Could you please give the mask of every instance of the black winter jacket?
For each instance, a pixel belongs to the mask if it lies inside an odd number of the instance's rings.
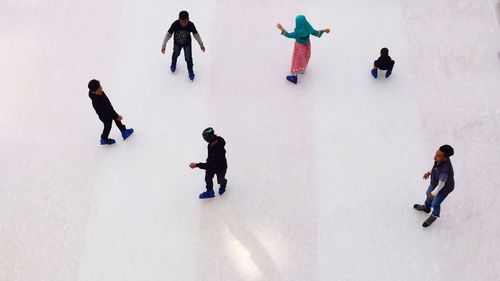
[[[102,95],[98,95],[93,93],[89,90],[89,97],[92,101],[93,108],[94,108],[97,114],[101,120],[106,120],[115,119],[119,116],[118,115],[111,104],[110,101],[104,92],[103,93]]]
[[[374,63],[374,65],[378,68],[382,70],[388,70],[392,71],[393,67],[395,63],[390,56],[380,56]]]
[[[198,163],[197,165],[200,169],[211,170],[215,171],[227,169],[227,161],[225,155],[226,152],[225,147],[225,140],[219,136],[215,136],[218,141],[214,146],[210,146],[210,142],[207,147],[208,151],[208,155],[206,163]]]

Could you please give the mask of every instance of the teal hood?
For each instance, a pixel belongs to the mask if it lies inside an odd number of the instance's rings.
[[[297,37],[307,37],[312,34],[315,35],[317,32],[310,24],[307,20],[304,15],[298,15],[296,18],[296,26],[294,31],[297,35]]]
[[[307,45],[309,43],[309,39],[310,35],[315,35],[313,36],[321,37],[323,33],[323,30],[319,31],[314,29],[306,19],[304,15],[298,15],[296,18],[296,26],[293,32],[289,33],[284,30],[282,30],[282,35],[283,35],[288,38],[293,38],[297,41],[296,42],[303,45]]]

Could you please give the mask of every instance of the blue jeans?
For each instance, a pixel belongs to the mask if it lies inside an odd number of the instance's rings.
[[[436,197],[432,200],[426,199],[425,204],[427,207],[431,207],[433,208],[432,215],[439,217],[440,213],[440,206],[441,204],[445,199],[448,195],[450,193],[446,193],[444,194],[440,192],[439,192]],[[426,195],[429,195],[433,189],[432,185],[430,185],[426,193]]]
[[[189,74],[194,74],[193,71],[193,67],[192,50],[191,45],[184,46],[180,45],[174,44],[172,58],[171,66],[176,67],[177,61],[178,56],[179,56],[182,49],[184,49],[184,53],[185,61],[186,61]]]

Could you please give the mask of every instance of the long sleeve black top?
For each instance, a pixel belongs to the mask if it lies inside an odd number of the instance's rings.
[[[221,136],[216,136],[217,142],[213,147],[209,142],[207,147],[208,151],[208,155],[206,163],[198,163],[197,165],[200,169],[211,170],[220,170],[227,169],[227,162],[225,154],[226,153],[225,146],[225,141]]]
[[[114,109],[110,101],[104,92],[100,95],[95,94],[90,91],[89,92],[89,97],[92,101],[93,108],[94,108],[97,114],[101,120],[106,120],[115,119],[119,116],[118,115]]]

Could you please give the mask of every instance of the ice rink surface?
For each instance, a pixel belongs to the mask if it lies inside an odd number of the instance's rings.
[[[1,0],[0,5],[0,249],[0,281],[79,281],[288,280],[430,280],[437,281],[500,280],[499,196],[500,172],[500,29],[497,0],[401,1],[397,0],[307,1],[208,1],[15,1]],[[427,230],[420,226],[427,216],[413,211],[412,204],[424,202],[427,183],[421,176],[432,167],[434,151],[445,142],[454,146],[455,190],[443,203],[441,217]],[[207,147],[200,134],[208,125],[227,140],[228,188],[226,195],[202,202],[196,198],[204,189],[203,170],[189,170],[188,163],[204,161]],[[176,74],[169,71],[172,40],[168,43],[166,56],[159,53],[165,32],[183,8],[188,11],[208,49],[203,54],[193,39],[196,80],[190,83],[181,53]],[[297,14],[304,14],[316,29],[330,27],[333,31],[320,38],[312,37],[312,56],[307,72],[295,86],[284,79],[289,70],[293,41],[280,35],[275,23],[280,22],[291,31]],[[102,127],[88,99],[87,82],[98,78],[114,107],[124,118],[123,123],[137,131],[125,143],[114,126],[111,133],[118,143],[104,148],[98,144]],[[369,71],[381,48],[388,47],[396,65],[391,78],[374,80]]]

